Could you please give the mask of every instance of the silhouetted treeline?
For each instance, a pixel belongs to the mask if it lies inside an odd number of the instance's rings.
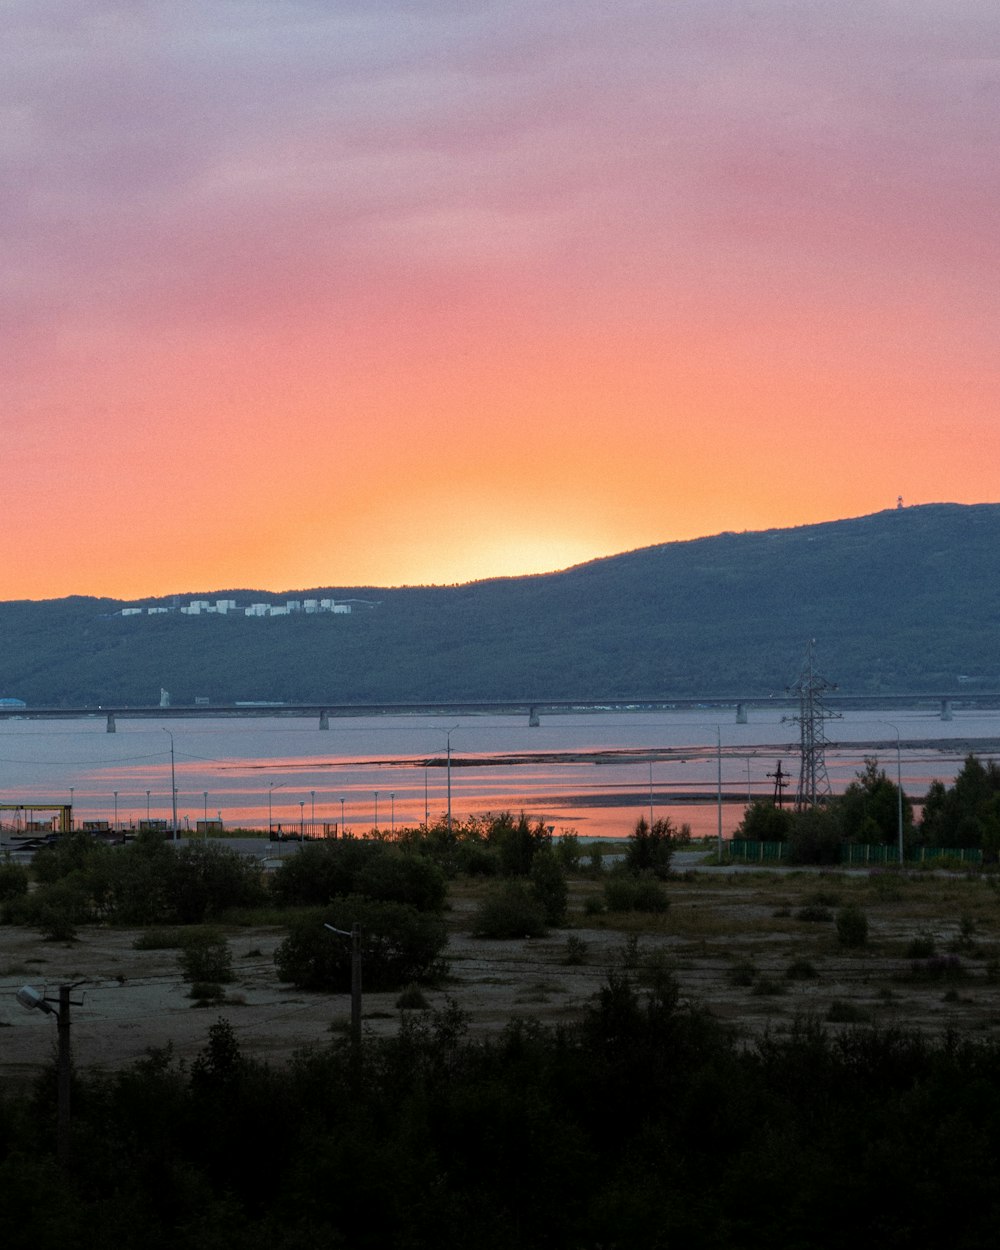
[[[672,981],[662,974],[647,991],[615,972],[578,1025],[554,1030],[516,1020],[494,1038],[471,1038],[457,1009],[407,1017],[391,1040],[366,1039],[356,1063],[346,1041],[310,1049],[285,1066],[267,1066],[240,1051],[238,1030],[220,1019],[199,1058],[187,1068],[163,1049],[117,1075],[75,1074],[72,1159],[65,1173],[54,1162],[55,1078],[49,1071],[26,1098],[7,1097],[0,1107],[0,1236],[5,1244],[168,1250],[297,1250],[336,1246],[446,1250],[723,1247],[993,1247],[1000,1216],[1000,1053],[995,1042],[865,1029],[833,1036],[811,1021],[799,1022],[789,1035],[747,1040],[679,1001]]]

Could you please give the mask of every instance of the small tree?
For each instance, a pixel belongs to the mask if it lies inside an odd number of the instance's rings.
[[[546,848],[536,854],[532,862],[530,880],[532,892],[544,910],[546,925],[559,926],[565,922],[568,896],[568,888],[565,873],[555,853],[550,848]]]
[[[650,873],[660,879],[668,878],[675,844],[675,831],[669,817],[659,818],[650,826],[644,817],[640,817],[627,840],[625,863],[629,871],[634,874]]]

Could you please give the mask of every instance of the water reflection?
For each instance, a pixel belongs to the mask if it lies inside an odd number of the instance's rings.
[[[380,824],[412,825],[442,816],[447,806],[447,737],[450,729],[452,806],[455,817],[510,808],[587,836],[624,836],[640,815],[664,815],[690,823],[695,834],[715,834],[720,745],[724,833],[727,837],[741,818],[746,799],[773,793],[772,774],[780,760],[794,788],[797,777],[797,726],[764,708],[742,725],[706,719],[707,712],[611,713],[549,716],[536,728],[515,717],[410,717],[331,719],[328,732],[311,723],[287,719],[170,719],[175,751],[178,813],[182,829],[206,818],[264,829],[268,820],[308,832],[337,824],[362,832],[374,825],[377,792]],[[75,820],[112,820],[115,800],[122,824],[170,817],[170,747],[159,723],[118,717],[116,734],[106,734],[104,720],[52,722],[23,720],[0,723],[0,789],[4,803],[73,802]],[[901,738],[904,788],[918,800],[935,778],[950,782],[970,749],[986,760],[1000,753],[1000,712],[957,711],[952,722],[942,722],[931,709],[892,713]],[[897,736],[878,713],[851,713],[828,724],[827,768],[834,791],[843,790],[872,753],[895,778]]]

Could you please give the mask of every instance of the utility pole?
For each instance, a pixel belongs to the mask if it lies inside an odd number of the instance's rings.
[[[362,1001],[361,929],[356,921],[350,931],[344,931],[324,922],[325,928],[342,937],[350,938],[351,942],[351,1034],[352,1048],[356,1059],[360,1056]]]

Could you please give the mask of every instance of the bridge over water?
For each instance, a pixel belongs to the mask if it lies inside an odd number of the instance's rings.
[[[746,723],[751,708],[799,708],[797,695],[761,695],[695,696],[664,699],[614,698],[415,701],[355,703],[317,702],[242,702],[222,704],[49,707],[0,707],[0,719],[105,719],[107,732],[114,733],[118,719],[159,719],[282,717],[317,720],[319,729],[327,730],[332,719],[404,715],[495,715],[526,716],[530,725],[538,725],[543,715],[619,711],[670,711],[690,709],[732,710],[737,723]],[[938,707],[940,720],[951,721],[954,707],[1000,707],[1000,692],[959,691],[877,695],[824,692],[823,703],[832,710],[847,709],[890,710],[904,708]]]

